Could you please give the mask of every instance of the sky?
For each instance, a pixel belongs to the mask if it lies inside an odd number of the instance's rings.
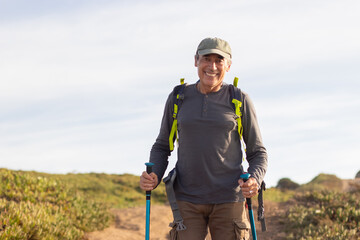
[[[166,97],[183,76],[188,84],[198,81],[194,60],[195,48],[204,37],[219,37],[229,41],[233,54],[232,65],[224,80],[230,84],[235,76],[239,77],[239,87],[249,94],[255,106],[263,140],[268,152],[268,170],[265,180],[268,186],[276,186],[279,179],[287,177],[300,184],[309,182],[320,173],[334,174],[343,179],[353,178],[360,169],[360,34],[360,2],[356,0],[223,0],[148,1],[142,0],[121,1],[109,0],[51,0],[0,0],[0,167],[16,170],[32,170],[51,173],[76,173],[99,172],[119,174],[127,173],[139,175],[144,171],[150,150],[158,134]],[[168,169],[176,164],[176,152],[172,152]]]

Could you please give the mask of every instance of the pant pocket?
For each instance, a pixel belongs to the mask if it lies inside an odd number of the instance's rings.
[[[178,237],[178,231],[175,229],[177,228],[176,224],[172,223],[169,224],[169,225],[171,228],[170,232],[169,230],[170,240],[176,240],[180,239]]]
[[[250,236],[249,227],[245,222],[239,221],[235,221],[234,224],[236,240],[246,240],[250,239]]]

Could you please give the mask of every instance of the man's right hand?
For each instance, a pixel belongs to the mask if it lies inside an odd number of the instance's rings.
[[[150,191],[154,189],[158,184],[158,178],[156,174],[152,172],[153,173],[148,174],[145,170],[140,177],[140,188],[145,191]]]

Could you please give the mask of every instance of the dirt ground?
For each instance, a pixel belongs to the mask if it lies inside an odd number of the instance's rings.
[[[115,217],[115,221],[114,225],[104,230],[90,233],[86,236],[88,240],[143,240],[145,237],[145,207],[135,207],[137,208],[120,209],[122,210],[117,209],[113,210]],[[270,240],[274,239],[279,240],[285,239],[285,234],[283,230],[283,225],[279,215],[284,214],[286,210],[286,205],[285,207],[275,203],[269,202],[265,202],[266,220],[267,228],[267,232],[262,232],[259,222],[256,220],[257,237],[261,240]],[[165,240],[169,239],[168,232],[171,228],[167,227],[172,220],[172,214],[169,206],[161,205],[151,205],[151,217],[150,240]],[[254,206],[254,216],[257,220],[256,206]],[[212,239],[207,236],[207,240]]]

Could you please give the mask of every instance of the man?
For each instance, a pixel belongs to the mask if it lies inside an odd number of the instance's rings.
[[[184,99],[178,114],[178,160],[176,164],[176,178],[174,184],[176,198],[186,229],[177,233],[177,239],[184,240],[204,240],[209,227],[212,240],[249,239],[249,223],[246,217],[244,198],[250,198],[256,195],[267,169],[267,153],[262,141],[253,105],[248,95],[242,92],[243,106],[243,137],[247,148],[246,153],[249,164],[248,172],[252,175],[245,184],[239,177],[244,171],[241,164],[243,157],[239,133],[238,133],[236,116],[230,100],[229,85],[223,82],[226,73],[231,69],[231,48],[227,42],[218,38],[206,38],[200,42],[195,55],[195,67],[197,67],[199,79],[197,83],[186,86],[184,90]],[[153,190],[159,183],[163,176],[168,164],[169,148],[169,136],[173,120],[173,93],[171,93],[166,103],[160,131],[150,154],[150,162],[154,162],[153,173],[149,174],[143,172],[140,178],[140,187],[144,190]]]

